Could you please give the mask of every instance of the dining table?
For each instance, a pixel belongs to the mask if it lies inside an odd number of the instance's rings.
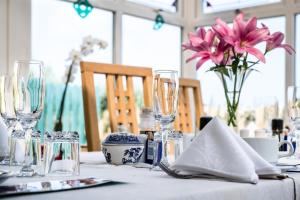
[[[64,180],[93,177],[101,179],[107,179],[122,182],[122,184],[114,184],[76,190],[47,193],[34,194],[6,197],[0,199],[21,200],[65,200],[70,199],[74,200],[113,199],[123,200],[130,199],[141,199],[145,200],[166,199],[192,199],[215,200],[257,200],[261,199],[266,200],[291,200],[296,199],[300,200],[300,173],[289,173],[289,178],[278,180],[261,179],[257,184],[242,183],[234,182],[218,179],[207,179],[203,178],[187,179],[176,179],[159,170],[154,170],[136,165],[111,165],[106,163],[104,156],[102,152],[80,152],[80,176],[51,176],[22,178],[18,177],[13,177],[1,184],[10,185],[37,181],[54,180]],[[9,168],[0,165],[0,169],[7,169]]]

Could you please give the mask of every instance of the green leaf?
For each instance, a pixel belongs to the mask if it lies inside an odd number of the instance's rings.
[[[230,76],[227,68],[223,67],[221,68],[220,69],[219,67],[218,72],[227,76],[228,78]]]

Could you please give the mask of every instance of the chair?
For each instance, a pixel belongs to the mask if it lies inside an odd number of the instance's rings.
[[[191,114],[190,95],[189,89],[193,90],[192,91],[193,96],[195,105],[194,110],[195,108],[196,122],[196,128],[199,129],[200,123],[199,125],[199,120],[200,118],[203,114],[203,107],[201,91],[200,85],[200,81],[194,79],[180,78],[179,81],[179,86],[178,107],[178,114],[175,120],[174,125],[175,130],[179,130],[183,132],[194,132],[193,127],[193,122]]]
[[[80,62],[82,79],[83,100],[84,104],[85,126],[88,147],[88,151],[96,151],[100,150],[100,142],[98,126],[96,103],[94,79],[94,74],[104,74],[106,78],[106,85],[107,103],[109,114],[111,130],[113,131],[117,131],[117,127],[119,123],[127,125],[133,133],[138,133],[137,115],[136,114],[134,90],[133,81],[133,77],[142,77],[143,87],[144,107],[152,107],[152,68],[147,68],[135,67],[112,64],[107,64],[88,62]],[[126,88],[124,84],[124,78],[126,83]]]

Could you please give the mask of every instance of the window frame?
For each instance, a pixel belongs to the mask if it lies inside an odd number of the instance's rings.
[[[6,19],[6,25],[0,32],[0,40],[7,42],[1,47],[7,49],[0,51],[0,58],[5,58],[1,61],[6,67],[7,71],[12,71],[13,62],[16,58],[20,59],[29,59],[30,55],[31,43],[30,38],[31,4],[31,0],[23,0],[21,4],[18,0],[4,0],[0,2],[6,4],[7,12],[1,13],[2,19]],[[233,10],[206,14],[202,12],[202,0],[178,0],[178,5],[177,12],[174,13],[161,11],[166,23],[181,27],[181,40],[186,42],[188,33],[194,31],[195,27],[213,24],[216,16],[221,18],[225,21],[232,21],[235,14]],[[126,14],[153,20],[156,15],[154,8],[149,7],[124,0],[98,0],[92,2],[94,7],[101,9],[112,11],[114,14],[114,32],[113,63],[121,63],[122,25],[122,15]],[[300,12],[300,0],[281,0],[281,2],[240,9],[245,13],[247,19],[251,16],[256,16],[259,18],[282,16],[286,16],[286,42],[290,44],[295,44],[295,15]],[[192,78],[196,78],[195,62],[185,63],[186,58],[192,54],[186,51],[181,53],[181,68],[182,76]],[[285,89],[290,85],[295,84],[295,56],[286,56],[286,80]],[[70,2],[74,2],[77,0],[63,0]],[[22,45],[25,48],[15,48]]]
[[[214,12],[206,13],[204,11],[203,4],[203,0],[201,0],[200,10],[202,11],[198,13],[201,13],[199,14],[204,13],[201,15],[214,14],[229,12],[233,12],[238,9],[241,10],[252,9],[256,9],[262,7],[268,7],[276,5],[274,6],[278,6],[277,5],[283,6],[282,3],[286,0],[281,0],[278,2],[269,3],[263,4],[252,6],[248,6],[240,8],[237,8],[225,10],[219,10]]]

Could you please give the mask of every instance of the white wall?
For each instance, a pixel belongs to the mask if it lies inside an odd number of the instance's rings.
[[[30,59],[30,40],[31,34],[30,32],[31,28],[30,24],[31,20],[31,5],[30,0],[9,0],[8,3],[8,60],[8,67],[9,67],[8,71],[12,73],[13,64],[15,60],[23,60]]]
[[[15,60],[30,59],[30,36],[31,38],[30,29],[30,15],[31,17],[30,9],[31,7],[30,0],[0,0],[0,62],[0,73],[4,73],[7,72],[11,73],[13,68],[13,64]]]
[[[5,73],[7,68],[7,0],[1,0],[0,3],[0,73]]]

